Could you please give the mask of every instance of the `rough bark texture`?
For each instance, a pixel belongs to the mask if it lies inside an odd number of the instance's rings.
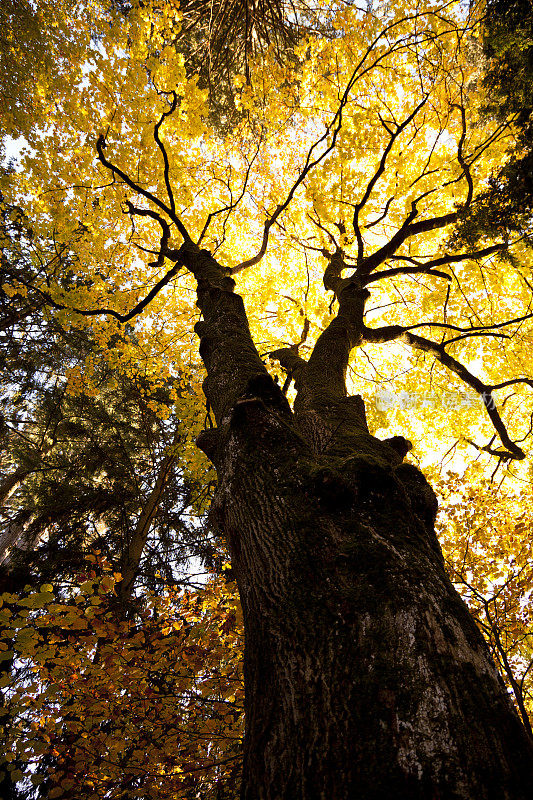
[[[36,537],[28,537],[27,532],[35,516],[31,516],[23,522],[16,522],[12,521],[7,525],[6,529],[0,537],[0,565],[10,563],[10,553],[15,546],[20,549],[29,551],[38,543],[44,534],[44,532]]]
[[[401,463],[410,444],[400,437],[383,443],[368,433],[362,399],[346,397],[344,375],[350,350],[361,342],[365,290],[352,281],[335,285],[340,313],[318,341],[308,363],[286,350],[276,354],[292,368],[299,394],[293,410],[266,371],[252,343],[242,300],[233,291],[233,282],[207,252],[188,244],[182,248],[181,258],[198,279],[198,304],[205,319],[196,326],[208,375],[205,390],[218,425],[198,440],[217,468],[219,484],[212,512],[213,521],[226,537],[240,591],[245,623],[246,729],[242,800],[525,800],[533,797],[533,750],[479,632],[447,576],[433,527],[436,498],[421,473],[412,465]]]

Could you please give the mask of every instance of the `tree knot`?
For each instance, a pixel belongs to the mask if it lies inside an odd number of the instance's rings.
[[[382,441],[396,452],[400,457],[402,461],[411,449],[412,450],[413,446],[411,442],[402,436],[395,436],[390,438]]]

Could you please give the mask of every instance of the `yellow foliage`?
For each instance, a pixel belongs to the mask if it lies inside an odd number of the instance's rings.
[[[109,598],[118,577],[105,574],[80,583],[84,592],[81,603],[49,593],[9,598],[10,623],[3,633],[2,645],[15,639],[19,664],[32,665],[36,676],[30,685],[24,671],[16,670],[3,683],[7,690],[5,711],[14,719],[3,764],[28,763],[39,770],[41,756],[53,756],[54,767],[33,776],[37,782],[47,781],[48,797],[58,797],[76,785],[76,798],[120,797],[124,780],[130,780],[152,798],[175,798],[190,789],[207,793],[218,779],[229,785],[237,781],[242,731],[242,677],[240,669],[242,634],[235,587],[217,578],[197,592],[172,591],[144,598],[143,611],[129,622],[119,617],[111,602],[95,607],[91,602],[103,593]],[[32,617],[20,616],[20,608],[31,607]]]
[[[407,2],[382,2],[374,14],[349,3],[331,14],[335,37],[309,37],[294,50],[299,64],[282,67],[271,52],[250,64],[250,81],[239,75],[233,81],[242,115],[232,131],[216,131],[207,123],[208,96],[188,74],[174,43],[182,17],[176,2],[138,3],[124,16],[105,1],[36,3],[7,4],[6,20],[25,20],[27,38],[7,34],[0,91],[5,133],[26,137],[20,168],[2,177],[2,196],[31,220],[35,291],[64,330],[90,329],[95,345],[86,362],[67,367],[63,385],[70,396],[98,396],[97,366],[102,360],[120,374],[143,375],[147,406],[164,421],[173,410],[189,433],[179,452],[183,478],[207,476],[207,463],[193,443],[205,417],[201,386],[204,372],[191,329],[198,320],[194,279],[157,252],[163,235],[155,211],[170,225],[169,250],[183,242],[173,215],[229,269],[260,252],[266,224],[278,211],[263,259],[237,275],[255,340],[264,358],[279,346],[300,342],[305,319],[309,334],[300,351],[304,357],[333,317],[335,302],[323,291],[324,254],[341,246],[349,263],[384,246],[417,208],[419,220],[453,213],[469,194],[463,155],[478,193],[485,189],[493,168],[505,160],[513,132],[479,125],[476,66],[456,41],[465,34],[464,8],[457,2],[416,7]],[[123,797],[123,783],[131,779],[131,797],[178,798],[190,790],[207,797],[217,779],[235,783],[242,726],[241,617],[234,586],[215,578],[196,592],[145,596],[138,617],[124,621],[115,611],[117,574],[93,570],[70,595],[49,584],[20,596],[4,594],[0,660],[18,660],[35,672],[31,683],[15,670],[6,683],[6,713],[16,720],[5,759],[38,767],[44,755],[55,758],[54,773],[31,778],[49,781],[48,798],[75,790],[78,799]],[[496,654],[524,675],[531,658],[528,583],[531,579],[531,553],[523,538],[532,521],[522,512],[513,526],[490,488],[462,487],[451,479],[447,482],[449,527],[445,544],[452,568]],[[369,415],[375,431],[399,432],[417,441],[416,457],[427,460],[457,440],[489,438],[491,429],[481,407],[462,402],[460,379],[400,345],[368,345],[353,357],[348,376],[349,391],[376,401],[375,384],[385,380],[393,395],[413,398],[384,412],[378,403]],[[481,322],[497,325],[519,314],[530,301],[530,282],[509,264],[475,257],[460,261],[448,277],[403,275],[372,284],[366,325],[424,325],[425,334],[444,320],[462,330]],[[533,334],[528,321],[503,346],[500,339],[458,338],[448,349],[455,357],[480,367],[482,378],[495,385],[513,374],[527,374]],[[449,255],[449,227],[410,237],[381,269]],[[523,386],[517,386],[506,406],[512,439],[527,432]],[[123,320],[175,266],[176,270],[141,312]],[[24,283],[7,282],[1,288],[9,298],[29,293]],[[171,408],[154,397],[172,378]],[[318,164],[298,183],[303,169],[315,158]],[[444,398],[455,393],[453,414]],[[52,240],[57,255],[44,259]],[[19,102],[9,102],[19,81]],[[478,513],[475,531],[467,509]],[[505,498],[518,511],[520,499]]]
[[[465,480],[450,472],[437,486],[442,497],[438,530],[451,577],[470,608],[486,639],[520,713],[533,715],[533,617],[531,599],[533,583],[533,519],[531,493],[500,486],[496,482]]]

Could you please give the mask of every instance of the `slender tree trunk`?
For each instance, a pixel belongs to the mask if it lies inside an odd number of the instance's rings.
[[[44,456],[51,448],[41,444],[40,448],[35,448],[31,462],[31,466],[25,465],[20,465],[0,483],[0,508],[3,508],[28,477],[33,474],[37,466],[41,463]],[[9,562],[9,552],[12,547],[17,546],[28,551],[36,547],[43,535],[44,531],[29,542],[26,537],[26,533],[34,517],[32,517],[21,523],[9,523],[4,531],[0,536],[0,564]]]
[[[32,471],[26,467],[20,466],[10,475],[5,478],[0,485],[0,507],[3,507],[9,499],[22,484],[24,480]]]
[[[344,375],[350,351],[361,342],[365,290],[353,284],[339,288],[339,314],[319,339],[308,363],[299,358],[293,348],[275,355],[294,373],[298,395],[293,411],[266,371],[252,343],[241,297],[233,293],[233,282],[209,254],[189,244],[182,247],[181,258],[198,279],[198,304],[205,318],[196,326],[207,374],[204,390],[216,417],[217,429],[205,432],[197,442],[217,467],[219,482],[211,519],[226,536],[240,592],[245,622],[246,727],[242,799],[252,800],[527,800],[533,793],[533,749],[493,663],[484,640],[448,578],[433,527],[437,500],[423,476],[413,465],[401,463],[409,445],[401,436],[383,443],[368,433],[362,399],[345,395]]]
[[[24,549],[29,551],[34,548],[45,533],[45,530],[32,540],[32,544],[27,542],[27,531],[34,519],[33,515],[22,522],[10,521],[5,530],[0,536],[0,564],[7,564],[10,560],[10,552],[14,546]]]
[[[147,540],[151,525],[158,511],[163,494],[176,460],[176,450],[181,437],[179,429],[175,435],[169,451],[164,457],[160,465],[154,485],[142,509],[133,534],[127,548],[122,569],[122,578],[118,587],[120,599],[124,602],[130,597],[134,581],[139,569],[141,559]]]

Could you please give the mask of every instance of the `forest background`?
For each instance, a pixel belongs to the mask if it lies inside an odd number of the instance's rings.
[[[421,211],[443,221],[404,248],[383,254],[386,274],[372,285],[366,324],[401,327],[392,338],[365,342],[348,366],[348,391],[362,395],[373,435],[415,444],[407,458],[420,466],[440,496],[438,531],[450,574],[484,633],[525,727],[531,733],[533,678],[531,444],[532,279],[531,270],[531,11],[528,3],[473,5],[395,3],[237,6],[155,0],[136,2],[4,2],[0,91],[4,163],[1,176],[2,504],[0,539],[2,729],[5,753],[0,794],[9,798],[235,798],[239,792],[243,732],[242,613],[226,546],[206,515],[215,491],[215,471],[194,442],[214,425],[201,387],[205,375],[193,327],[199,319],[194,277],[174,258],[184,227],[236,275],[256,345],[265,365],[292,403],[294,373],[285,351],[304,357],[335,316],[340,272],[323,285],[325,262],[340,251],[351,265],[386,246],[391,232]]]

